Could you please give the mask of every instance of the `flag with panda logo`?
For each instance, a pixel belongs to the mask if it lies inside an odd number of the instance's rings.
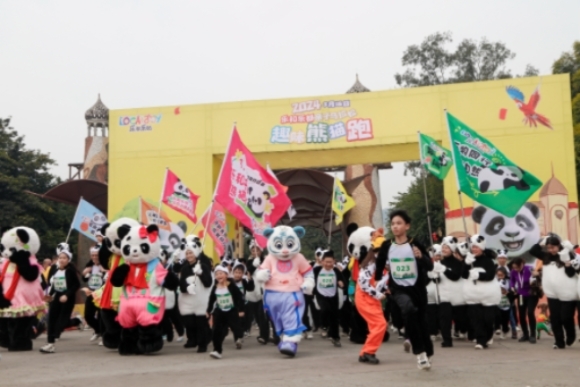
[[[448,173],[453,163],[451,151],[439,145],[435,139],[420,132],[418,132],[419,138],[419,146],[421,163],[425,169],[440,180],[444,180]]]
[[[189,218],[194,224],[197,223],[196,209],[199,196],[193,193],[181,180],[180,178],[169,169],[167,169],[162,192],[162,203]]]
[[[264,235],[264,231],[269,228],[273,228],[291,206],[291,202],[284,189],[277,179],[270,174],[265,168],[260,165],[251,152],[242,141],[235,126],[224,158],[215,193],[215,201],[219,203],[247,228],[251,229],[257,242],[263,249],[266,245],[267,239]]]
[[[107,222],[107,218],[101,211],[81,197],[72,223],[70,228],[76,230],[83,235],[96,242],[97,240],[97,234],[99,234],[101,229]]]
[[[488,140],[446,111],[446,116],[456,173],[457,183],[460,190],[475,201],[496,211],[510,218],[515,216],[520,209],[537,190],[542,186],[542,182],[530,173],[524,170],[510,160]]]

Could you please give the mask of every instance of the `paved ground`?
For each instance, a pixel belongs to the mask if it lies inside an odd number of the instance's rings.
[[[45,335],[35,341],[35,351],[26,353],[8,353],[2,349],[0,364],[0,386],[54,385],[59,386],[155,386],[159,387],[194,386],[367,386],[459,386],[463,387],[478,386],[508,387],[580,386],[580,342],[565,350],[552,350],[552,340],[547,336],[536,345],[518,343],[514,340],[497,341],[488,351],[476,351],[468,342],[457,342],[454,348],[442,349],[437,341],[433,368],[429,372],[417,370],[414,356],[403,352],[401,341],[397,340],[384,344],[378,354],[382,364],[375,366],[357,363],[359,346],[343,341],[343,348],[335,348],[327,341],[317,336],[311,341],[301,343],[298,356],[294,359],[284,359],[273,345],[260,346],[253,337],[247,338],[243,350],[235,350],[230,336],[226,340],[223,359],[215,360],[204,354],[198,354],[193,350],[185,350],[180,343],[168,343],[157,356],[124,357],[89,342],[90,331],[65,332],[57,345],[57,354],[42,355],[37,350],[45,341]]]

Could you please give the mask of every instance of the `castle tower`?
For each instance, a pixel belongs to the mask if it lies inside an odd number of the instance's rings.
[[[352,165],[346,166],[345,173],[345,180],[350,180],[360,176],[368,175],[358,187],[352,192],[352,196],[357,205],[347,214],[347,223],[354,222],[361,226],[371,226],[376,228],[383,227],[384,223],[381,200],[379,180],[378,167],[371,164],[363,164],[361,165]],[[355,82],[346,94],[369,92],[370,90],[361,83],[357,73]]]
[[[570,214],[569,214],[568,191],[564,185],[555,176],[553,166],[552,167],[552,177],[545,183],[540,192],[540,201],[544,209],[544,228],[546,232],[553,232],[565,239],[570,238],[569,227]]]
[[[83,171],[83,179],[94,180],[104,183],[108,182],[108,148],[109,110],[102,102],[99,94],[96,103],[86,111],[85,116],[88,132],[85,141],[85,149]]]

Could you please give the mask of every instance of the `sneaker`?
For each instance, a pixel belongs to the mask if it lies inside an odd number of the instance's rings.
[[[251,331],[247,331],[244,333],[244,337],[251,337]]]
[[[54,344],[49,343],[44,346],[40,348],[40,352],[43,353],[49,354],[50,353],[55,353],[55,348]]]
[[[481,350],[485,348],[481,345],[479,344],[476,344],[474,348],[477,350]]]
[[[182,342],[184,340],[184,336],[178,336],[176,340],[178,342]]]
[[[493,338],[492,338],[487,342],[487,346],[489,346],[493,344]]]
[[[462,335],[458,332],[454,332],[454,333],[453,337],[456,338],[460,338],[461,336]]]
[[[404,344],[403,347],[404,345],[404,350],[406,353],[410,353],[411,348],[411,344],[409,340],[405,340]]]
[[[167,341],[167,335],[163,335],[162,337],[163,341]]]
[[[529,342],[532,344],[536,344],[536,338],[534,337],[530,337]]]
[[[103,340],[102,339],[100,340],[99,341],[98,345],[101,346],[103,346]]]
[[[257,340],[260,344],[265,345],[267,344],[267,340],[261,337],[257,337]]]
[[[417,365],[418,369],[423,370],[429,370],[431,367],[431,365],[427,357],[425,352],[424,352],[417,356]]]
[[[306,339],[308,340],[312,340],[313,338],[313,332],[307,332],[306,335]]]
[[[242,339],[237,339],[235,343],[236,349],[241,349],[242,347],[242,343],[243,343]]]
[[[531,339],[530,338],[526,336],[523,336],[517,341],[521,343],[523,342],[527,342]]]
[[[325,339],[328,337],[328,333],[325,331],[324,330],[321,334],[321,337]]]
[[[336,347],[341,347],[341,343],[340,340],[332,339],[331,340],[332,344]]]
[[[495,335],[500,335],[502,333],[501,330],[499,330],[499,329],[495,331]]]
[[[359,356],[359,362],[372,364],[373,365],[379,364],[379,361],[374,354],[370,354],[364,353],[363,355]]]
[[[437,340],[437,336],[435,335],[431,335],[430,338],[432,342],[436,341]]]
[[[500,340],[504,340],[505,339],[505,335],[502,331],[499,336],[500,336],[499,338]]]
[[[95,341],[98,339],[99,339],[100,335],[99,335],[95,333],[91,336],[90,341],[90,342],[94,342]]]
[[[210,358],[211,357],[215,359],[221,359],[222,357],[222,355],[216,351],[212,351],[210,354]]]

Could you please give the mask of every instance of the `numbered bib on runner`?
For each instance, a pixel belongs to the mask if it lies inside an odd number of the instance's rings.
[[[334,281],[335,277],[333,274],[322,274],[322,272],[319,276],[319,286],[322,288],[333,288],[335,285]]]
[[[67,288],[66,283],[66,278],[64,277],[54,277],[53,282],[53,286],[55,290],[56,291],[61,293],[66,292]]]
[[[392,244],[389,250],[389,261],[391,278],[400,286],[412,286],[416,283],[418,275],[418,270],[417,263],[410,245],[408,243],[400,245]]]
[[[503,310],[508,310],[510,307],[510,303],[508,298],[506,295],[502,295],[500,302],[498,305],[499,308]]]
[[[233,308],[234,306],[233,300],[231,295],[228,291],[228,293],[220,294],[216,294],[216,297],[219,310],[220,309],[223,311],[227,311]]]
[[[88,286],[91,290],[95,290],[101,287],[103,283],[103,281],[102,276],[93,274],[93,275],[90,276],[88,282]]]

